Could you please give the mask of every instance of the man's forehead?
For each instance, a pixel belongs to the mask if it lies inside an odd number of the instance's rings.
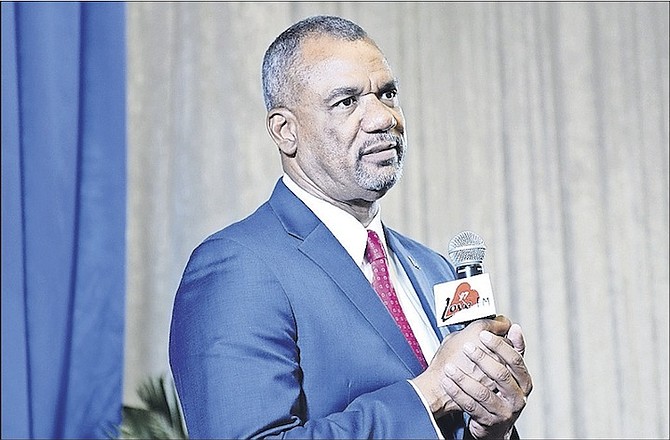
[[[382,59],[386,62],[384,55],[375,43],[368,38],[364,38],[355,40],[348,40],[326,35],[315,35],[305,39],[301,45],[300,50],[302,61],[306,63],[313,63],[328,59],[340,57],[347,57],[353,52],[360,52],[364,51],[369,56],[373,56]]]
[[[390,66],[384,55],[372,40],[364,39],[352,41],[325,36],[318,36],[305,41],[301,49],[301,53],[298,70],[302,72],[307,78],[314,75],[335,77],[342,75],[349,75],[363,72],[368,73],[374,72],[376,76],[384,76],[381,80],[385,82],[394,78]]]

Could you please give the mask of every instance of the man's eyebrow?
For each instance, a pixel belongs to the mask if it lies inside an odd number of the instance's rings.
[[[380,93],[383,93],[394,90],[397,90],[399,86],[399,83],[397,79],[393,79],[383,84],[379,89]]]
[[[359,96],[362,92],[361,88],[352,86],[344,86],[333,89],[327,96],[324,101],[329,102],[334,99],[341,96]],[[383,93],[394,90],[397,90],[398,86],[398,79],[392,79],[383,84],[379,89],[379,93]]]
[[[325,99],[325,102],[329,102],[337,97],[342,96],[347,96],[358,95],[362,92],[361,88],[348,86],[340,87],[334,89],[329,93]]]

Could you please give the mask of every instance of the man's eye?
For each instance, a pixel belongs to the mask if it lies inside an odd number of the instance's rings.
[[[336,104],[336,107],[349,107],[353,105],[356,101],[356,98],[354,97],[349,97],[340,101]]]
[[[384,92],[382,96],[383,96],[384,99],[391,100],[395,99],[397,95],[397,90],[392,90],[390,91]]]

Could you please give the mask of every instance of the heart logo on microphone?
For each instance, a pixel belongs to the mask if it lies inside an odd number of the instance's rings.
[[[477,290],[473,289],[469,282],[461,282],[458,286],[454,294],[453,298],[447,298],[447,302],[441,319],[444,321],[448,320],[451,316],[460,311],[471,307],[479,302],[479,294]]]

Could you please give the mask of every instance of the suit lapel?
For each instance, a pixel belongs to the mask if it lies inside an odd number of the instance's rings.
[[[425,313],[440,341],[442,340],[447,332],[440,329],[437,325],[437,321],[435,317],[435,308],[433,286],[422,269],[415,257],[411,255],[408,251],[396,237],[394,232],[385,227],[385,233],[391,249],[395,253],[409,278],[419,298]]]
[[[410,371],[414,373],[421,373],[421,367],[407,341],[390,314],[360,269],[322,223],[304,241],[299,247],[302,252],[320,266],[337,285],[363,316],[384,340]]]
[[[277,185],[270,200],[270,204],[284,226],[288,233],[303,241],[298,246],[299,250],[321,268],[333,281],[396,355],[412,374],[418,374],[423,370],[399,328],[358,266],[324,224],[280,181]]]

